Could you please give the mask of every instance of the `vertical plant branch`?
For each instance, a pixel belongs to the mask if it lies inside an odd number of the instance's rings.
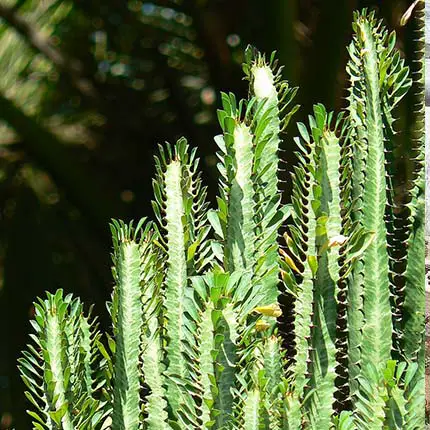
[[[301,136],[294,139],[300,150],[297,154],[300,163],[292,177],[294,184],[292,198],[293,209],[292,214],[292,224],[286,237],[287,241],[288,252],[282,252],[284,258],[283,269],[286,274],[290,274],[287,282],[295,295],[294,306],[294,322],[295,350],[294,361],[289,370],[293,376],[294,395],[302,401],[309,376],[308,372],[310,361],[310,350],[314,311],[314,282],[317,266],[317,246],[316,242],[317,232],[317,220],[312,207],[312,202],[319,199],[314,195],[317,184],[312,173],[316,171],[315,147],[304,124],[298,122],[298,129]]]
[[[364,181],[361,223],[366,230],[375,233],[374,239],[363,256],[364,310],[363,340],[361,354],[361,361],[362,369],[366,368],[368,363],[385,363],[391,356],[392,341],[391,343],[392,322],[388,276],[387,231],[384,219],[387,201],[386,192],[387,188],[385,166],[383,123],[381,107],[379,80],[379,62],[375,39],[375,24],[372,16],[357,14],[355,19],[356,41],[356,48],[354,60],[359,63],[363,74],[364,100],[360,101],[364,106],[363,121],[365,129],[366,177]]]
[[[145,404],[146,416],[145,420],[148,430],[169,430],[167,409],[168,405],[166,396],[165,365],[164,361],[165,357],[165,352],[163,348],[162,327],[160,323],[163,317],[162,308],[162,283],[163,279],[162,272],[164,268],[161,260],[161,256],[153,242],[157,236],[152,232],[145,236],[141,245],[142,249],[143,288],[143,306],[142,357],[144,380],[150,391],[145,400]]]
[[[187,284],[187,272],[185,256],[185,249],[184,228],[182,222],[185,213],[181,186],[182,172],[180,160],[173,160],[166,168],[165,176],[166,202],[166,220],[168,253],[167,260],[166,288],[165,297],[166,319],[166,330],[168,338],[168,343],[166,348],[168,363],[167,369],[168,375],[177,375],[183,379],[187,374],[187,367],[183,342],[185,338],[184,330],[186,329],[185,302],[185,291]],[[177,411],[182,400],[182,391],[174,380],[170,378],[167,381],[167,388],[170,405],[173,411]]]
[[[65,374],[67,365],[64,360],[65,356],[64,346],[63,327],[61,327],[61,322],[65,316],[64,309],[59,309],[56,302],[51,295],[49,302],[49,307],[47,307],[46,332],[46,342],[45,347],[50,359],[45,362],[49,365],[49,370],[52,374],[52,380],[54,388],[52,392],[52,396],[51,400],[54,411],[62,411],[53,419],[58,425],[61,421],[61,426],[66,430],[73,430],[72,420],[66,395],[67,390]]]
[[[212,318],[215,310],[212,302],[210,301],[206,303],[204,310],[201,315],[201,319],[199,329],[199,336],[200,342],[198,343],[200,367],[202,392],[201,419],[203,425],[208,425],[211,421],[215,420],[215,415],[213,412],[216,398],[215,394],[216,390],[215,379],[214,375],[216,362],[213,358],[215,345],[214,338],[214,330]]]
[[[360,54],[363,58],[363,68],[365,72],[366,86],[366,105],[367,151],[366,170],[368,180],[364,188],[363,205],[363,226],[369,231],[375,231],[375,239],[368,249],[364,256],[364,273],[365,293],[364,310],[365,320],[363,328],[363,335],[362,364],[364,368],[367,363],[383,363],[390,358],[391,348],[391,312],[389,300],[387,240],[387,232],[384,220],[387,184],[385,178],[384,141],[381,105],[379,94],[378,58],[371,28],[364,18],[359,19],[357,25],[357,35],[361,39],[362,47]]]
[[[415,156],[413,160],[414,169],[411,187],[411,200],[408,205],[409,215],[409,236],[407,240],[407,264],[405,274],[405,294],[402,312],[403,317],[402,324],[402,347],[405,357],[408,361],[418,361],[420,372],[424,372],[425,350],[425,325],[424,321],[425,317],[425,227],[426,220],[425,213],[425,88],[424,82],[425,78],[424,59],[425,55],[424,48],[425,37],[424,26],[424,2],[418,2],[414,12],[417,23],[417,41],[422,44],[421,49],[416,53],[418,60],[415,66],[415,79],[412,85],[412,90],[416,99],[415,121],[412,131],[412,143]]]
[[[277,90],[275,84],[275,77],[270,66],[265,61],[263,58],[257,58],[251,68],[251,91],[259,102],[255,120],[258,126],[263,119],[269,122],[261,136],[262,141],[267,140],[261,153],[257,168],[256,169],[256,174],[262,184],[260,191],[259,204],[263,205],[263,212],[272,209],[270,206],[278,206],[280,201],[278,179],[279,157],[278,155],[280,142],[279,133],[280,135],[281,122],[279,117],[278,96]],[[276,231],[273,238],[273,233],[267,230],[267,224],[271,220],[267,217],[261,221],[264,224],[260,227],[263,231],[261,241],[269,240],[276,243]],[[276,286],[277,280],[275,277],[274,283]],[[270,261],[266,263],[270,265]]]
[[[89,412],[95,415],[92,417],[94,425],[98,425],[104,415],[103,405],[93,397],[94,392],[90,382],[88,391],[88,381],[94,381],[100,382],[92,370],[87,367],[90,361],[97,359],[97,355],[94,349],[95,341],[98,335],[94,327],[94,322],[87,317],[83,315],[81,302],[77,299],[72,299],[71,294],[63,298],[63,290],[58,290],[55,295],[48,293],[45,300],[40,300],[34,304],[36,309],[35,318],[32,322],[36,334],[31,336],[35,346],[30,344],[19,360],[19,368],[22,378],[29,390],[26,395],[32,404],[32,409],[28,412],[34,420],[34,428],[42,428],[40,424],[50,430],[64,429],[69,430],[81,427],[88,419]]]
[[[310,117],[310,126],[315,144],[315,150],[314,155],[316,164],[313,207],[317,223],[316,239],[317,249],[317,265],[314,290],[314,315],[313,320],[311,360],[310,367],[312,394],[309,399],[310,421],[315,428],[329,428],[334,412],[335,395],[338,391],[335,384],[337,361],[336,335],[337,336],[336,318],[338,311],[338,303],[337,298],[339,291],[338,283],[340,279],[340,247],[345,241],[341,237],[342,211],[340,200],[340,143],[335,130],[331,129],[332,114],[328,114],[322,105],[315,105],[314,110],[314,118]]]
[[[268,304],[277,302],[279,292],[278,288],[279,278],[279,258],[277,242],[278,234],[278,228],[284,219],[279,213],[281,200],[278,181],[280,134],[282,125],[280,109],[290,103],[293,96],[288,90],[288,84],[284,81],[280,81],[280,71],[275,68],[276,62],[273,55],[269,64],[263,56],[258,55],[253,59],[244,64],[245,73],[250,81],[250,91],[257,101],[253,106],[254,117],[252,122],[254,138],[254,169],[253,167],[256,206],[257,236],[256,255],[258,264],[257,277],[261,283],[265,296],[263,300]],[[251,48],[247,49],[246,56],[250,56]]]
[[[221,310],[217,324],[219,332],[221,335],[217,343],[221,353],[218,357],[218,363],[215,374],[218,382],[219,395],[217,398],[216,406],[220,413],[216,418],[217,424],[220,429],[232,422],[233,404],[234,400],[233,393],[233,388],[235,387],[237,371],[237,351],[236,342],[239,340],[237,319],[237,315],[231,303],[227,303]]]
[[[264,388],[265,390],[265,408],[269,416],[270,429],[279,430],[283,429],[283,400],[279,386],[284,376],[284,367],[283,369],[284,359],[281,347],[281,338],[277,335],[272,335],[265,339],[263,345],[263,354],[266,384]]]
[[[160,225],[165,232],[165,238],[157,236],[164,253],[166,264],[163,282],[163,317],[165,321],[165,328],[162,332],[166,361],[165,383],[167,395],[169,419],[178,421],[186,428],[199,428],[201,425],[198,413],[198,405],[189,390],[184,384],[178,384],[177,377],[191,385],[199,378],[196,350],[196,318],[197,308],[189,278],[203,272],[212,262],[211,248],[207,238],[209,231],[207,216],[206,188],[202,187],[200,177],[197,171],[198,161],[195,157],[195,150],[190,151],[186,140],[182,138],[174,145],[167,145],[165,149],[160,146],[160,158],[156,157],[157,180],[153,181],[155,200],[153,204],[154,211]]]
[[[113,401],[112,427],[122,430],[138,430],[140,426],[140,418],[141,408],[140,399],[141,367],[139,362],[141,346],[140,341],[142,329],[142,297],[140,285],[141,277],[141,257],[140,246],[125,230],[120,228],[116,232],[118,236],[117,243],[114,252],[114,263],[117,277],[116,296],[116,322],[114,326],[115,346]]]
[[[365,181],[365,164],[367,155],[364,119],[362,113],[364,109],[364,83],[359,78],[362,73],[362,64],[356,50],[355,43],[353,40],[348,49],[350,60],[345,68],[350,77],[349,95],[348,100],[349,104],[347,108],[351,124],[348,138],[344,149],[344,157],[350,157],[349,166],[351,170],[351,185],[344,202],[348,216],[345,221],[344,230],[345,235],[352,235],[355,225],[361,221],[363,214],[363,192]],[[351,394],[355,392],[358,386],[358,378],[360,371],[361,352],[364,320],[363,309],[364,281],[364,264],[360,258],[350,274],[346,287],[347,303],[347,327],[348,387]]]
[[[230,271],[241,270],[251,270],[254,263],[254,250],[255,242],[254,223],[253,219],[254,215],[254,194],[251,177],[252,171],[252,136],[248,127],[243,122],[235,125],[233,133],[232,157],[235,169],[234,176],[231,183],[231,192],[229,202],[229,215],[227,231],[227,241],[226,248],[229,252],[228,266]]]

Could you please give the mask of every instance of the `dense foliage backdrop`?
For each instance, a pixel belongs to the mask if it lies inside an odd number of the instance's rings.
[[[102,325],[107,323],[104,303],[111,291],[108,221],[112,218],[135,219],[151,214],[153,158],[158,143],[185,135],[198,149],[210,197],[214,199],[216,175],[213,136],[218,133],[216,118],[219,90],[230,91],[245,96],[246,87],[241,69],[244,49],[249,42],[267,53],[277,49],[280,62],[285,65],[283,76],[300,89],[297,98],[302,107],[290,125],[284,143],[287,170],[294,162],[292,137],[295,133],[295,122],[309,115],[313,103],[322,102],[330,110],[342,107],[346,75],[344,71],[353,10],[365,7],[374,8],[398,34],[398,46],[414,71],[418,43],[415,38],[416,24],[413,18],[401,27],[400,20],[411,0],[279,0],[268,2],[245,0],[162,0],[150,2],[138,0],[0,0],[0,428],[28,429],[22,385],[16,367],[16,360],[27,339],[33,299],[45,291],[61,287],[80,296],[87,303],[94,303]],[[412,90],[398,111],[399,122],[398,151],[409,151],[408,133],[414,122],[414,95]],[[409,174],[408,165],[398,165],[398,186],[402,187]],[[289,197],[290,183],[285,182],[285,200]]]

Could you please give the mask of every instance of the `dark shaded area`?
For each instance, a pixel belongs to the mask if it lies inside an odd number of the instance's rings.
[[[109,219],[120,216],[126,221],[152,215],[150,202],[152,198],[153,157],[159,143],[175,140],[183,135],[198,148],[204,181],[208,186],[209,198],[214,203],[217,190],[217,179],[214,136],[220,132],[216,119],[221,90],[234,92],[238,98],[247,96],[247,87],[241,68],[244,49],[249,42],[266,53],[276,50],[286,78],[300,88],[296,101],[303,106],[290,123],[284,142],[287,171],[295,161],[292,141],[296,121],[305,120],[315,102],[323,102],[329,111],[344,106],[345,70],[353,10],[364,7],[380,8],[379,14],[398,35],[398,46],[405,54],[408,64],[413,64],[416,48],[414,20],[404,27],[399,26],[400,18],[410,1],[330,0],[279,0],[268,2],[214,0],[192,1],[88,0],[32,2],[28,0],[0,4],[0,50],[7,49],[0,62],[0,363],[0,429],[12,426],[18,430],[31,428],[25,414],[24,388],[16,368],[16,359],[27,340],[32,303],[35,297],[60,287],[81,297],[87,304],[94,303],[102,326],[107,328],[107,316],[104,303],[111,294]],[[414,97],[411,92],[399,110],[399,127],[407,131],[398,138],[397,151],[410,151],[408,131],[412,126]],[[410,174],[407,166],[400,165],[399,187]],[[287,174],[283,172],[286,202],[291,189]]]

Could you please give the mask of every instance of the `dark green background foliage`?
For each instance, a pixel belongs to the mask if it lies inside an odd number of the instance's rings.
[[[17,429],[28,429],[22,385],[16,367],[16,359],[26,343],[33,298],[60,287],[79,296],[87,303],[95,303],[102,326],[108,324],[104,304],[112,289],[109,255],[106,251],[110,246],[108,222],[111,218],[136,219],[149,214],[152,194],[153,158],[158,142],[174,141],[183,134],[198,151],[210,199],[215,200],[216,179],[213,135],[217,134],[216,113],[219,91],[232,91],[239,97],[246,97],[247,83],[242,80],[241,65],[245,46],[249,43],[266,52],[277,50],[280,63],[285,65],[284,76],[292,85],[300,87],[296,100],[302,107],[290,124],[283,146],[288,167],[294,163],[292,138],[296,133],[295,122],[306,118],[315,102],[323,102],[329,111],[345,106],[347,43],[350,39],[353,10],[365,7],[376,8],[389,27],[397,32],[398,44],[413,72],[419,47],[416,41],[417,25],[413,18],[403,28],[398,22],[411,1],[301,0],[258,2],[247,0],[161,0],[152,2],[115,0],[0,0],[0,388],[0,429],[10,427],[12,416]],[[415,96],[411,90],[398,109],[398,128],[405,131],[397,137],[397,154],[410,153],[410,135],[413,131]],[[411,174],[410,166],[400,161],[395,176],[400,190]],[[291,185],[286,181],[285,200],[289,199]]]

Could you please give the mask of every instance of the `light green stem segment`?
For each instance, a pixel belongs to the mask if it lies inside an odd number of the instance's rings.
[[[200,329],[200,341],[198,347],[201,377],[202,397],[203,395],[201,410],[201,419],[204,426],[213,419],[213,408],[215,401],[213,393],[214,374],[215,374],[213,354],[214,348],[214,329],[212,319],[212,314],[214,307],[212,302],[208,302],[204,311],[201,316]]]
[[[118,246],[116,264],[118,280],[117,291],[118,296],[117,323],[114,330],[116,344],[115,357],[115,367],[113,401],[112,428],[120,430],[136,430],[140,428],[140,417],[141,413],[140,400],[140,392],[141,374],[139,360],[141,347],[140,340],[142,329],[142,309],[140,284],[141,276],[141,258],[139,244],[125,238]]]
[[[165,366],[163,362],[163,356],[162,341],[159,324],[160,316],[161,300],[157,275],[154,271],[158,269],[154,265],[154,257],[151,262],[146,267],[146,273],[147,277],[143,290],[143,307],[144,313],[143,336],[143,351],[142,355],[144,379],[150,390],[150,394],[147,397],[146,411],[147,415],[146,421],[148,430],[169,430],[167,408],[164,371],[165,373]]]
[[[251,270],[254,264],[255,258],[255,232],[254,209],[254,197],[253,182],[251,177],[252,173],[253,151],[252,135],[249,129],[245,124],[240,123],[235,125],[233,146],[234,154],[234,177],[231,184],[229,200],[227,235],[227,247],[226,251],[228,254],[227,264],[230,272],[245,270]]]
[[[348,337],[348,373],[349,387],[351,395],[355,393],[358,388],[358,383],[357,378],[360,373],[360,369],[359,365],[361,357],[362,327],[364,323],[362,310],[363,304],[362,296],[363,284],[363,265],[361,261],[359,261],[354,269],[347,287],[348,304],[347,311]]]
[[[407,412],[404,418],[403,428],[408,430],[425,428],[426,415],[425,410],[422,406],[425,402],[426,392],[426,379],[424,375],[424,371],[420,370],[419,363],[415,368],[415,363],[408,364],[408,369],[406,372],[405,379],[408,379],[409,383],[404,387],[406,403],[405,405]]]
[[[68,390],[72,398],[73,398],[75,393],[79,392],[81,382],[83,382],[80,373],[81,368],[80,352],[82,339],[80,338],[79,327],[79,313],[78,308],[81,306],[74,306],[74,302],[70,306],[71,310],[68,323],[65,325],[64,330],[67,346],[67,355],[68,361],[67,366],[70,371],[69,386]],[[75,399],[71,399],[73,403]]]
[[[243,425],[244,430],[259,430],[260,428],[259,424],[260,420],[260,416],[259,412],[260,406],[260,391],[255,387],[252,391],[248,392],[247,397],[245,401],[244,408],[244,427]]]
[[[161,360],[160,336],[155,333],[153,337],[148,339],[147,342],[145,351],[143,355],[145,374],[145,381],[151,390],[151,394],[147,398],[147,403],[146,408],[148,415],[146,421],[150,430],[166,430],[170,429],[167,423],[168,419],[167,412],[167,403],[165,397],[165,389],[163,385],[164,381],[163,374],[164,367]]]
[[[218,356],[218,363],[216,367],[216,379],[218,382],[218,387],[219,393],[217,398],[216,407],[220,412],[216,419],[218,428],[226,428],[223,426],[228,426],[231,422],[233,407],[233,400],[232,389],[235,385],[235,381],[237,369],[236,343],[238,339],[238,332],[237,315],[232,304],[227,304],[222,313],[220,324],[220,333],[224,338],[220,347],[220,353]]]
[[[357,36],[361,39],[363,48],[360,53],[362,57],[365,82],[365,123],[367,134],[367,149],[366,176],[364,184],[362,223],[367,232],[375,232],[375,238],[363,255],[364,271],[364,312],[363,343],[361,352],[362,368],[366,368],[367,363],[382,365],[390,358],[392,343],[392,324],[389,291],[387,239],[387,231],[384,218],[387,201],[386,194],[387,189],[384,150],[384,128],[381,109],[378,60],[376,48],[371,26],[366,18],[359,16]]]
[[[353,399],[354,408],[356,412],[355,421],[359,429],[368,430],[383,430],[387,428],[384,424],[386,424],[386,409],[387,389],[385,384],[382,380],[380,376],[385,367],[385,362],[381,367],[383,368],[377,371],[376,366],[371,365],[365,370],[363,370],[363,374],[369,376],[359,376],[359,395]]]
[[[311,201],[315,199],[312,193],[316,184],[312,175],[305,184],[310,192],[308,198],[302,198],[301,202],[309,215],[306,225],[307,231],[306,235],[307,255],[307,261],[303,261],[304,267],[302,274],[302,282],[297,285],[297,297],[295,301],[295,317],[294,321],[296,348],[295,362],[292,367],[292,371],[295,377],[294,382],[295,393],[300,400],[304,393],[305,386],[308,380],[308,363],[310,356],[309,349],[310,343],[313,308],[313,300],[314,276],[310,262],[316,260],[317,253],[316,242],[316,236],[317,222],[311,206]],[[311,148],[310,163],[302,167],[306,168],[310,167],[315,169],[313,154],[314,148]]]
[[[240,382],[240,393],[236,397],[236,418],[240,424],[240,428],[252,430],[262,428],[267,428],[269,421],[265,411],[266,401],[264,389],[266,385],[264,363],[263,339],[256,339],[254,344],[250,345],[247,350],[243,351],[243,358],[239,361],[240,373],[237,378]]]
[[[419,169],[418,174],[414,181],[414,187],[412,191],[412,199],[409,205],[410,213],[410,233],[408,243],[407,264],[404,308],[403,335],[403,347],[406,361],[418,361],[418,375],[424,375],[425,359],[426,350],[424,341],[425,329],[425,315],[426,301],[425,286],[426,282],[425,275],[425,227],[426,221],[425,204],[426,186],[425,181],[426,157],[425,142],[426,138],[425,129],[425,48],[425,21],[426,15],[424,9],[428,9],[424,2],[416,5],[415,16],[417,25],[419,29],[416,33],[418,66],[415,74],[416,80],[413,86],[417,101],[413,131],[416,137],[413,146],[419,155],[415,161],[415,168]]]
[[[91,363],[93,356],[92,350],[93,348],[93,343],[91,329],[93,328],[89,322],[89,318],[80,315],[79,320],[81,339],[81,358],[83,370],[83,381],[80,381],[83,387],[84,392],[86,392],[88,396],[92,396],[93,388],[92,386],[93,382],[93,378],[92,374]]]
[[[307,263],[303,274],[304,280],[300,287],[300,298],[295,301],[295,310],[296,314],[295,323],[296,355],[293,370],[295,377],[294,383],[297,394],[300,398],[303,396],[305,386],[308,380],[307,376],[309,355],[309,338],[311,334],[310,326],[312,322],[311,316],[313,312],[313,288],[312,273],[310,268]],[[309,231],[314,230],[316,224],[314,220],[308,223]],[[310,252],[315,251],[315,246],[310,243],[309,248]]]
[[[354,70],[354,77],[351,76],[349,103],[350,120],[353,125],[351,142],[352,146],[353,154],[351,161],[352,177],[352,185],[350,195],[345,204],[354,204],[354,209],[351,214],[351,223],[362,219],[363,192],[366,175],[365,174],[365,165],[367,153],[366,132],[363,114],[362,99],[357,100],[356,93],[361,93],[360,89],[364,84],[357,79],[355,79],[355,75],[361,74],[361,70],[355,70],[356,65],[352,58],[347,66]],[[362,331],[364,322],[363,313],[364,280],[363,267],[363,262],[361,258],[354,266],[347,283],[347,304],[348,356],[348,375],[350,394],[354,394],[358,387],[358,383],[357,379],[360,373],[360,368],[359,364],[361,359]],[[346,235],[352,234],[353,229],[352,225],[348,225]],[[354,45],[351,45],[351,52],[354,53],[353,49]],[[348,71],[352,76],[352,70]]]
[[[268,415],[269,426],[271,430],[280,430],[284,428],[282,413],[283,408],[281,395],[278,387],[284,374],[283,361],[281,354],[281,339],[274,335],[264,340],[263,352],[265,375],[267,381],[265,387],[265,410],[267,411]]]
[[[302,415],[301,402],[294,392],[289,394],[284,398],[283,411],[283,430],[296,430],[302,428]]]
[[[410,204],[411,216],[411,230],[408,245],[406,279],[404,308],[403,347],[406,360],[411,361],[418,361],[419,371],[424,373],[425,349],[424,341],[425,325],[425,265],[425,239],[424,224],[425,220],[424,183],[424,166],[422,166],[420,175],[417,180],[416,188],[413,190],[415,194]]]
[[[166,331],[168,342],[166,347],[167,357],[167,374],[176,376],[188,381],[187,363],[184,353],[184,342],[186,338],[186,326],[187,318],[185,314],[185,295],[187,284],[187,273],[184,228],[183,224],[184,210],[181,182],[182,176],[182,167],[180,161],[174,160],[167,165],[165,176],[166,210],[168,256],[167,261],[167,270],[165,286],[165,301]],[[167,377],[167,394],[170,406],[173,412],[178,411],[183,398],[183,392],[175,381]]]
[[[350,394],[353,395],[358,388],[358,377],[360,373],[360,367],[362,340],[363,335],[362,331],[364,323],[363,312],[364,278],[364,273],[363,262],[361,258],[354,266],[347,282],[347,320],[348,342],[348,377]],[[350,199],[355,201],[356,211],[352,213],[353,219],[352,221],[361,220],[362,201],[365,178],[365,163],[364,132],[362,120],[358,115],[357,105],[354,103],[351,109],[355,118],[354,122],[357,129],[357,135],[353,143],[355,146],[354,156],[351,162],[352,172],[352,190]],[[352,234],[353,229],[350,225],[346,234]]]
[[[281,355],[281,347],[280,343],[281,339],[274,335],[264,340],[264,346],[263,354],[264,360],[264,369],[265,367],[267,381],[266,390],[267,395],[273,400],[278,392],[278,386],[284,373],[282,365],[283,361]]]
[[[263,258],[263,263],[258,271],[262,274],[269,272],[262,280],[262,288],[265,292],[264,304],[276,303],[278,295],[278,275],[279,271],[278,248],[273,246],[277,241],[277,230],[269,229],[268,225],[278,210],[280,200],[278,188],[278,169],[279,159],[278,155],[280,140],[279,136],[280,130],[280,125],[277,90],[275,86],[273,73],[269,65],[256,63],[252,68],[253,82],[252,88],[255,96],[259,101],[255,119],[258,127],[262,121],[266,121],[269,115],[270,119],[259,139],[263,141],[268,139],[261,154],[256,173],[263,185],[257,187],[256,198],[262,218],[258,220],[261,224],[257,247],[258,258]],[[264,108],[260,107],[264,101]]]
[[[57,309],[53,301],[53,296],[49,299],[51,302],[47,310],[48,314],[46,322],[46,350],[49,356],[49,361],[46,360],[47,365],[49,362],[49,370],[52,374],[52,381],[54,381],[53,396],[55,410],[63,410],[64,414],[61,419],[62,428],[65,430],[73,430],[74,428],[66,399],[66,389],[64,375],[66,370],[64,366],[63,357],[65,353],[62,346],[63,332]]]
[[[317,208],[315,214],[318,220],[326,219],[325,223],[321,222],[317,236],[318,256],[318,268],[316,276],[314,297],[315,303],[315,327],[313,331],[310,371],[311,375],[311,390],[314,390],[309,401],[311,405],[310,418],[314,428],[329,428],[334,411],[333,406],[335,400],[334,396],[336,389],[335,383],[337,362],[336,357],[337,350],[335,345],[336,337],[337,298],[339,290],[338,283],[340,277],[339,254],[339,246],[337,242],[341,231],[341,210],[339,190],[340,147],[338,139],[332,131],[324,131],[325,127],[321,124],[322,137],[317,145],[318,167],[318,175],[321,179],[318,186],[321,191],[320,204]]]

